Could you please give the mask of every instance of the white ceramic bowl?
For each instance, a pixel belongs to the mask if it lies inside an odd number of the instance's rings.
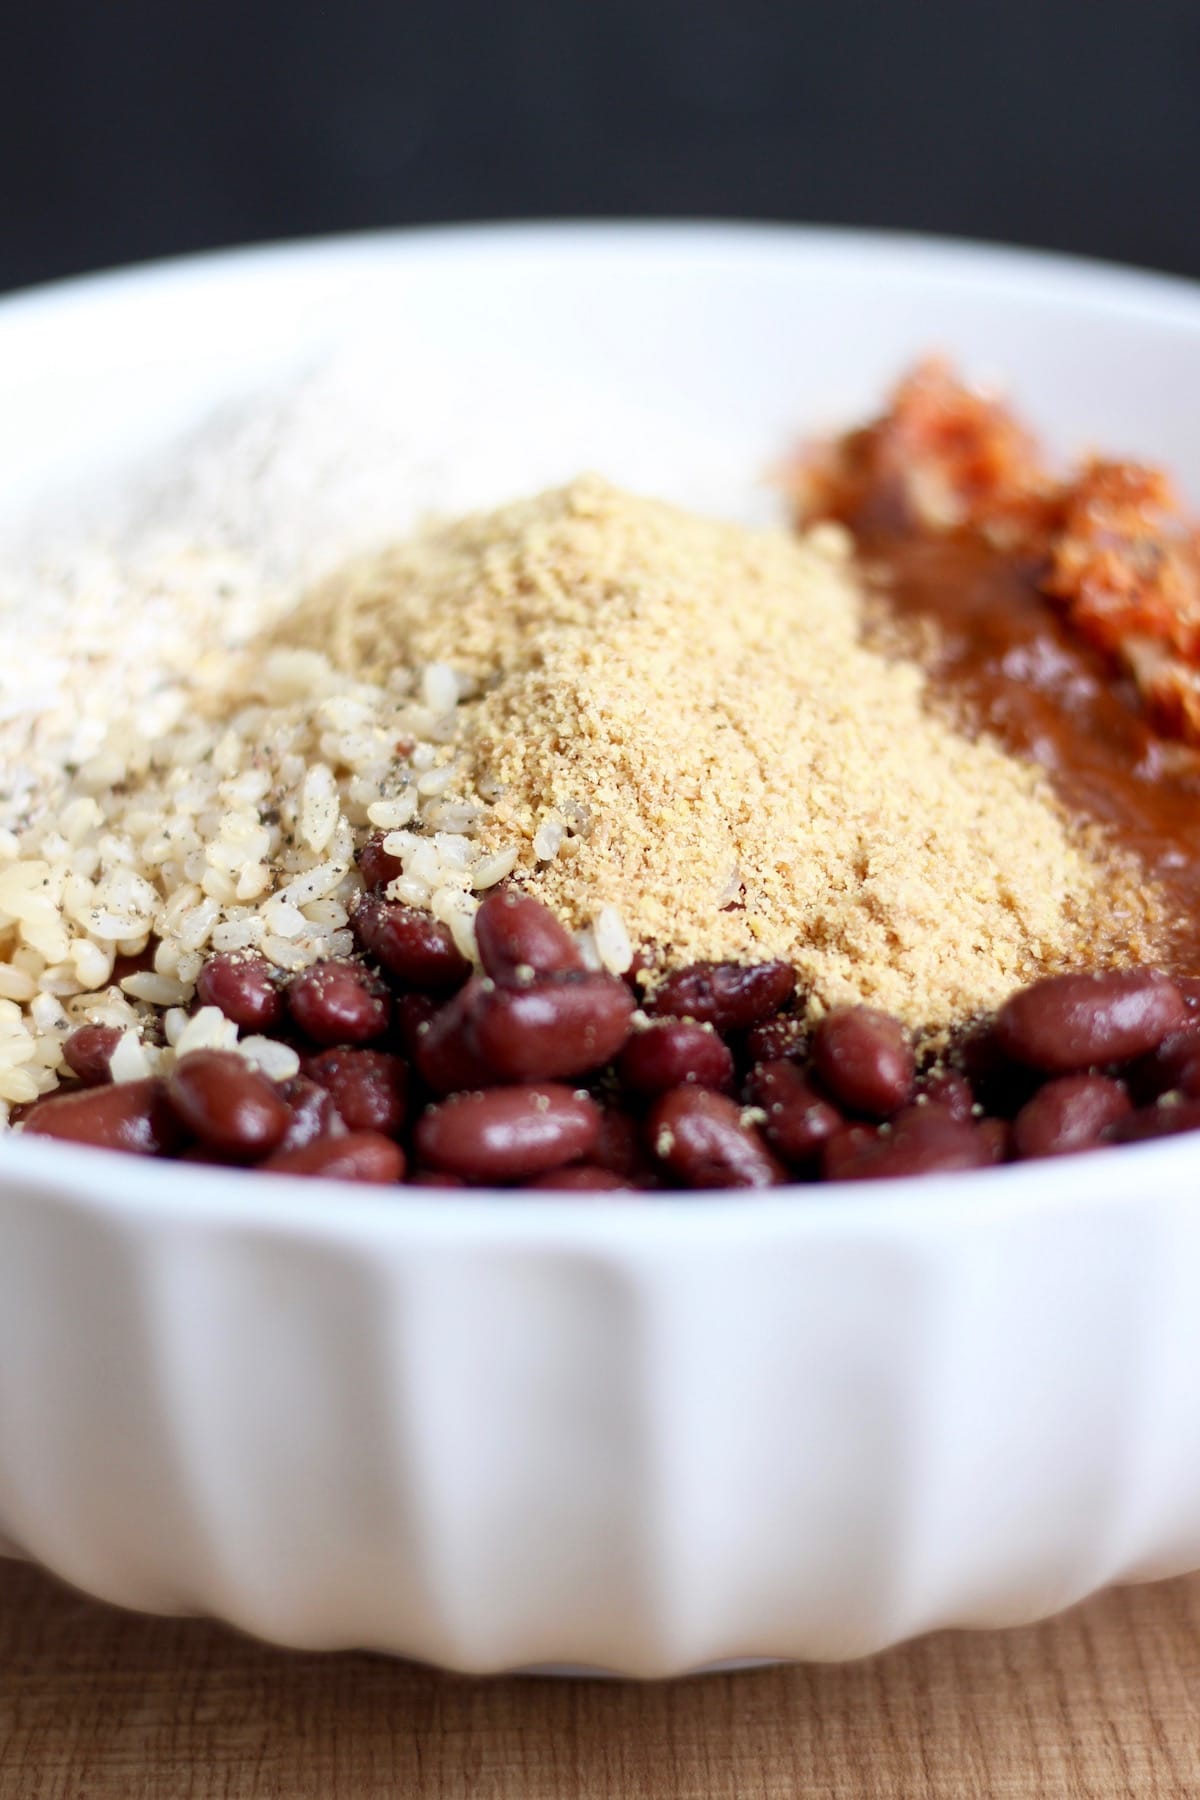
[[[1160,1577],[1200,1565],[1200,1146],[1184,1139],[1065,1161],[940,1179],[738,1198],[553,1199],[368,1192],[124,1159],[9,1138],[0,1145],[0,1529],[14,1547],[93,1593],[140,1608],[211,1613],[283,1644],[376,1647],[472,1671],[554,1663],[660,1676],[727,1658],[856,1656],[933,1626],[1029,1621],[1113,1581]],[[37,293],[0,306],[0,477],[26,497],[153,434],[279,354],[336,330],[369,293],[414,340],[579,371],[768,460],[806,423],[861,413],[910,357],[932,344],[1005,379],[1056,439],[1155,456],[1199,488],[1200,293],[1178,282],[1003,251],[795,229],[656,227],[517,228],[383,237],[201,260]]]

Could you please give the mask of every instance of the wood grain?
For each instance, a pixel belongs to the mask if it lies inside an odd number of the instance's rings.
[[[269,1650],[205,1622],[152,1620],[104,1609],[21,1565],[0,1563],[0,1800],[370,1800],[387,1795],[412,1800],[589,1800],[773,1800],[777,1796],[848,1800],[1060,1800],[1192,1800],[1200,1794],[1200,1578],[1108,1594],[1047,1625],[1000,1634],[940,1634],[863,1664],[763,1670],[656,1685],[516,1679],[468,1681],[373,1657],[300,1655]]]

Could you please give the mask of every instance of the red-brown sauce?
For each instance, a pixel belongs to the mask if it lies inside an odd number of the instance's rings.
[[[1012,752],[1040,764],[1067,808],[1104,826],[1117,844],[1135,854],[1162,892],[1174,923],[1169,960],[1177,973],[1200,973],[1200,754],[1156,733],[1140,710],[1135,690],[1100,652],[1080,639],[1036,588],[1033,569],[1024,570],[976,535],[872,535],[859,541],[867,564],[880,571],[890,610],[901,620],[930,622],[937,628],[928,651],[921,654],[935,693],[945,697],[973,728],[988,731]]]

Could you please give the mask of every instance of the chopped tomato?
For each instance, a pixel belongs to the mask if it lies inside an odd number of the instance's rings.
[[[1132,672],[1148,710],[1162,729],[1200,744],[1200,536],[1186,517],[1167,477],[1156,468],[1092,458],[1065,479],[1050,471],[1034,438],[997,399],[967,387],[940,361],[926,361],[903,378],[882,417],[841,437],[806,447],[784,473],[800,522],[833,517],[868,535],[882,531],[976,531],[1031,565],[1041,591],[1064,610],[1074,629]]]

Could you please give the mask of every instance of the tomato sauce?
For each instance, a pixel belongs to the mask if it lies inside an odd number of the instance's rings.
[[[890,614],[902,623],[924,622],[937,628],[922,635],[921,659],[935,694],[947,701],[967,728],[990,733],[1008,750],[1043,767],[1059,798],[1072,813],[1098,822],[1117,845],[1135,855],[1160,891],[1173,922],[1168,961],[1177,974],[1200,973],[1200,751],[1158,733],[1144,715],[1133,683],[1098,649],[1080,637],[1035,584],[1035,569],[994,548],[978,533],[908,533],[860,535],[863,560],[876,574]]]

